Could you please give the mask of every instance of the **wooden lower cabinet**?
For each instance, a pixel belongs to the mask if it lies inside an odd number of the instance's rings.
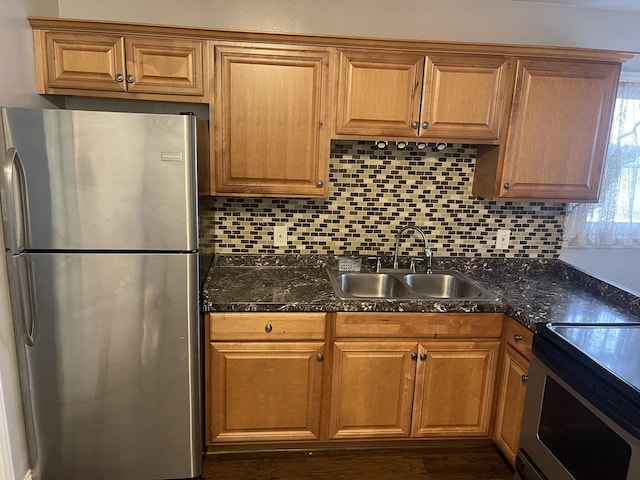
[[[500,342],[496,341],[457,341],[425,342],[420,344],[412,426],[412,436],[419,437],[486,437],[490,435],[495,380],[499,354]]]
[[[206,441],[211,449],[233,444],[284,444],[297,441],[318,442],[409,439],[491,439],[495,392],[504,318],[502,314],[365,313],[336,313],[215,313],[206,316],[209,344],[206,354]],[[505,425],[514,423],[504,416]]]
[[[414,438],[456,438],[463,437],[490,438],[496,373],[500,348],[500,333],[495,338],[467,339],[459,337],[459,329],[441,324],[440,330],[445,338],[412,340],[388,338],[389,329],[406,322],[411,322],[426,333],[429,329],[429,317],[437,324],[438,318],[429,314],[350,314],[338,315],[337,333],[348,331],[356,324],[363,326],[362,336],[380,336],[380,340],[364,339],[339,339],[334,343],[329,431],[329,439]],[[502,319],[500,315],[493,317],[479,315],[479,322],[494,320],[501,333]],[[465,319],[472,323],[473,315]]]
[[[205,374],[206,442],[209,446],[220,443],[247,442],[282,442],[302,440],[318,440],[320,435],[321,400],[324,368],[326,313],[212,313],[205,316],[205,327],[209,334],[209,342],[205,360]]]
[[[520,428],[522,421],[527,377],[529,366],[529,361],[519,354],[512,346],[507,346],[500,376],[501,389],[499,393],[494,440],[507,458],[514,464],[519,444]]]
[[[416,366],[415,358],[417,350],[416,342],[347,342],[335,342],[329,437],[333,439],[406,437],[410,435],[412,406]]]
[[[498,380],[499,388],[497,398],[496,419],[494,433],[494,441],[509,461],[514,464],[518,448],[528,377],[529,364],[534,333],[513,319],[507,319],[504,338],[505,347]]]
[[[324,342],[275,342],[251,343],[211,342],[211,351],[211,430],[210,434],[212,442],[318,440],[320,428],[320,410],[323,364],[318,355],[323,355]]]

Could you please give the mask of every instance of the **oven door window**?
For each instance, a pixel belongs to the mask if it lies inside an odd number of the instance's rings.
[[[592,480],[598,478],[613,480],[626,480],[631,456],[631,446],[577,399],[551,378],[547,376],[538,434],[540,439],[576,480]]]

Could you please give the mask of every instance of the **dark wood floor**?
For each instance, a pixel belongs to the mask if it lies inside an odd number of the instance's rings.
[[[513,480],[514,473],[494,446],[475,446],[473,447],[436,447],[392,449],[295,452],[257,453],[240,453],[209,455],[205,461],[203,472],[203,480],[315,480],[321,479],[342,480]]]

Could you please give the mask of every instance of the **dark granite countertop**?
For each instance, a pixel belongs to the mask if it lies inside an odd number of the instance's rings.
[[[570,323],[623,323],[640,321],[640,298],[587,275],[559,260],[498,258],[465,258],[459,257],[441,258],[434,260],[434,268],[458,270],[497,296],[498,301],[385,300],[343,300],[335,295],[326,270],[327,266],[335,266],[334,257],[303,255],[265,256],[219,256],[215,258],[202,286],[202,311],[209,312],[284,311],[389,311],[422,312],[504,312],[534,331],[537,323],[555,322]]]

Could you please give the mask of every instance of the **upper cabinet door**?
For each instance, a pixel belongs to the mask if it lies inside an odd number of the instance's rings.
[[[65,89],[82,89],[126,92],[126,84],[124,78],[125,70],[124,47],[124,39],[121,35],[113,34],[101,34],[40,31],[42,43],[36,42],[36,46],[41,45],[44,51],[43,59],[44,88]]]
[[[215,193],[222,195],[258,195],[304,197],[321,197],[328,195],[328,180],[330,136],[327,127],[329,105],[329,50],[315,47],[288,47],[260,44],[218,44],[215,49],[216,81],[216,100],[214,133],[215,137]]]
[[[140,37],[127,36],[125,40],[126,51],[128,91],[146,93],[167,93],[187,95],[204,95],[204,73],[203,69],[204,45],[202,41],[194,40]]]
[[[498,140],[505,103],[505,91],[511,77],[509,73],[509,61],[504,57],[498,57],[474,55],[430,55],[427,59],[425,72],[419,131],[419,137],[439,139]]]
[[[118,34],[99,34],[80,32],[34,30],[38,93],[95,96],[123,98],[170,100],[192,102],[208,101],[207,88],[207,41],[180,38],[124,35]]]
[[[501,182],[498,186],[501,198],[538,199],[555,199],[569,201],[597,201],[603,167],[605,159],[620,69],[620,64],[543,60],[519,60],[518,64],[513,106],[506,141]]]
[[[385,51],[340,51],[339,56],[339,79],[335,131],[337,135],[381,136],[459,141],[472,141],[481,140],[497,144],[505,103],[505,90],[510,80],[508,59],[500,56],[465,55],[438,55],[408,54]]]
[[[336,134],[344,134],[382,136],[386,135],[395,136],[416,137],[419,119],[419,109],[422,90],[422,81],[425,57],[421,54],[405,54],[393,52],[369,51],[346,51],[339,52],[339,73]]]

